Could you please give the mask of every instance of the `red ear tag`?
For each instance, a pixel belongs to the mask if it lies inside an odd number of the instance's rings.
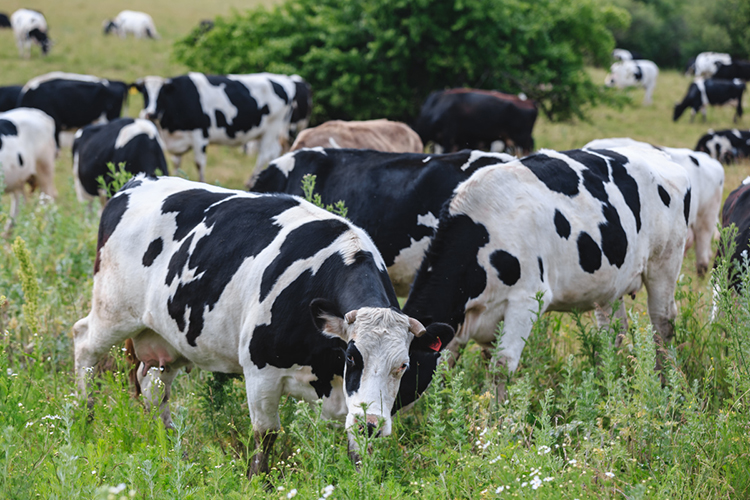
[[[430,349],[438,353],[442,345],[442,340],[441,342],[440,338],[436,338],[434,342],[433,342],[429,345],[429,349]]]

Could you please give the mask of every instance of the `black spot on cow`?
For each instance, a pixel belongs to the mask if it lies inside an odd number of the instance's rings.
[[[289,98],[287,94],[282,85],[278,83],[272,79],[269,79],[273,89],[274,93],[283,100],[285,104],[289,104]]]
[[[658,193],[662,201],[666,207],[669,207],[671,200],[671,198],[669,194],[663,187],[664,186],[659,185],[658,188]]]
[[[585,232],[581,232],[578,238],[577,243],[579,255],[579,264],[584,271],[592,274],[601,267],[601,251],[599,247],[590,235]]]
[[[163,242],[162,238],[158,237],[151,242],[143,256],[142,261],[143,266],[148,267],[152,265],[154,261],[161,253],[163,249]]]
[[[22,167],[24,166],[24,163],[22,155],[19,152],[18,154],[18,158],[19,166]]]
[[[473,172],[477,170],[486,166],[499,164],[504,163],[501,159],[495,157],[487,156],[481,156],[470,163],[470,165],[465,170],[469,172]]]
[[[520,264],[517,258],[504,250],[497,250],[490,255],[490,262],[496,270],[500,279],[505,285],[510,286],[514,285],[520,279],[521,271]]]
[[[633,214],[635,219],[637,232],[639,232],[642,225],[640,211],[641,209],[638,185],[634,178],[630,176],[625,167],[629,160],[624,156],[611,150],[593,150],[596,152],[608,158],[612,173],[612,180],[621,192],[626,203]]]
[[[608,166],[606,160],[600,156],[581,150],[563,151],[564,154],[581,163],[587,167],[582,171],[583,183],[584,188],[591,193],[594,197],[603,202],[608,202],[608,196],[604,186],[610,179]]]
[[[621,224],[618,212],[611,204],[608,203],[603,206],[602,211],[606,221],[607,222],[599,224],[599,227],[602,239],[602,251],[611,265],[615,265],[619,268],[623,265],[627,253],[628,243],[627,236]],[[579,251],[580,249],[580,237],[579,239]]]
[[[175,242],[181,240],[205,219],[205,213],[207,209],[216,203],[232,195],[231,193],[219,193],[213,192],[203,189],[192,189],[179,192],[169,196],[164,201],[162,205],[162,214],[173,212],[177,212],[176,219],[176,228],[173,238]]]
[[[180,276],[185,263],[197,278],[185,283],[179,283],[174,294],[168,301],[168,311],[178,324],[183,321],[186,310],[191,310],[186,334],[188,343],[196,347],[196,339],[202,332],[204,321],[204,312],[212,310],[229,282],[245,260],[256,255],[270,244],[282,228],[274,222],[274,217],[299,204],[299,200],[284,196],[268,197],[262,200],[240,197],[212,204],[227,197],[230,193],[213,193],[200,189],[182,191],[169,197],[162,205],[162,213],[177,211],[177,233],[182,233],[195,227],[202,222],[211,232],[196,241],[194,248],[186,263],[181,253],[189,248],[189,243],[195,233],[190,236],[170,261],[167,282],[168,286],[174,276]],[[197,210],[193,196],[199,197]],[[241,236],[252,234],[251,238]],[[210,194],[218,195],[212,198]]]
[[[421,264],[407,301],[403,309],[405,313],[427,325],[433,322],[447,323],[455,329],[464,319],[466,302],[470,299],[479,296],[486,287],[487,274],[477,261],[478,251],[489,242],[489,235],[484,225],[474,222],[467,214],[451,215],[445,207],[439,221],[439,228]],[[461,244],[455,245],[458,240]]]
[[[207,145],[205,144],[201,146],[201,149],[203,153],[206,153],[207,149]]]
[[[18,134],[17,128],[14,123],[9,120],[5,119],[0,119],[0,137],[5,136],[17,136]]]
[[[106,205],[102,213],[99,226],[97,248],[94,269],[94,275],[99,271],[100,263],[100,257],[101,249],[115,230],[122,218],[128,207],[129,198],[129,194],[120,194],[109,201]]]
[[[543,261],[541,257],[538,257],[538,263],[540,275],[540,279],[543,283],[544,281],[544,270]]]
[[[643,76],[642,70],[640,66],[636,64],[636,71],[634,72],[634,76],[636,80],[637,81],[641,81]]]
[[[696,158],[691,155],[689,155],[690,160],[698,167],[699,167],[699,162]]]
[[[321,249],[327,247],[349,228],[348,224],[336,219],[327,219],[308,223],[292,231],[283,242],[277,256],[265,270],[262,278],[260,292],[260,302],[264,300],[278,279],[288,267],[296,261],[311,257]],[[310,241],[315,241],[315,245],[310,245]]]
[[[555,211],[554,220],[555,227],[558,235],[563,238],[568,239],[571,233],[571,227],[569,221],[565,217],[560,211],[556,209]]]
[[[137,187],[141,185],[142,184],[142,180],[136,178],[132,178],[126,182],[119,191],[124,191],[132,189]]]
[[[576,171],[569,166],[565,161],[550,157],[544,154],[535,154],[519,160],[536,175],[538,179],[544,183],[550,190],[564,194],[571,197],[579,194],[579,177]]]
[[[690,212],[691,194],[691,190],[692,189],[688,188],[683,201],[684,204],[683,209],[684,216],[686,224],[690,223],[689,222]]]
[[[181,277],[182,271],[187,263],[190,255],[189,250],[193,240],[194,235],[190,235],[181,245],[179,249],[173,254],[168,265],[167,275],[165,279],[165,284],[170,287],[175,277]],[[184,323],[182,323],[183,326],[180,326],[180,330],[184,329]]]
[[[355,340],[350,340],[345,353],[346,355],[346,362],[345,385],[347,393],[350,396],[358,391],[360,386],[362,373],[364,368],[364,362],[361,354],[355,344]]]

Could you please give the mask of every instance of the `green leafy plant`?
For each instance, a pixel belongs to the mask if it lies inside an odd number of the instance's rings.
[[[19,273],[24,296],[24,303],[22,308],[26,325],[31,333],[36,333],[38,328],[39,287],[37,280],[37,273],[25,241],[19,236],[15,240],[12,246],[13,251],[19,264]]]
[[[348,211],[343,201],[341,199],[333,204],[325,205],[322,201],[320,194],[314,192],[317,175],[311,174],[306,174],[302,180],[302,189],[306,200],[321,208],[346,218]]]
[[[109,171],[106,175],[97,177],[97,183],[101,191],[105,193],[106,197],[110,198],[117,192],[133,177],[133,174],[125,170],[126,164],[123,162],[119,163],[116,168],[112,162],[108,162],[107,167]]]

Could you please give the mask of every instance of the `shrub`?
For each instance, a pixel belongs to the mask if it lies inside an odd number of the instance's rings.
[[[609,27],[623,27],[629,22],[626,11],[591,0],[547,0],[531,1],[457,0],[450,2],[439,0],[288,0],[269,11],[262,7],[224,19],[217,18],[214,29],[206,33],[193,32],[175,44],[175,57],[192,69],[212,73],[249,73],[253,72],[298,73],[314,87],[314,120],[388,118],[408,121],[415,117],[423,100],[433,90],[464,86],[495,89],[511,93],[523,92],[540,103],[541,110],[554,121],[584,116],[585,106],[613,98],[583,72],[584,62],[606,63],[615,43]]]

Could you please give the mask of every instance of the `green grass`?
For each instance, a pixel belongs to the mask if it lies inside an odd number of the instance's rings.
[[[285,498],[296,488],[298,498],[319,498],[327,485],[335,486],[330,498],[586,498],[747,498],[750,494],[748,334],[750,299],[723,294],[721,321],[709,324],[710,294],[707,281],[696,278],[692,253],[686,258],[677,296],[680,308],[674,341],[669,348],[665,387],[653,372],[654,348],[645,314],[645,291],[625,302],[631,314],[630,335],[620,351],[611,347],[612,333],[593,329],[591,315],[549,314],[537,322],[517,373],[508,378],[509,401],[495,401],[492,377],[476,346],[469,344],[455,369],[444,371],[413,411],[397,416],[392,436],[377,440],[358,473],[348,459],[344,429],[319,417],[320,407],[285,399],[281,410],[283,430],[274,450],[271,491],[259,477],[249,482],[244,477],[253,442],[242,380],[217,381],[212,374],[196,369],[175,381],[173,404],[177,431],[165,432],[158,417],[146,413],[141,402],[130,395],[122,352],[113,349],[113,364],[120,369],[102,372],[92,415],[74,399],[71,325],[89,311],[97,227],[96,212],[74,199],[70,150],[63,150],[57,161],[56,182],[60,195],[54,204],[33,195],[23,209],[11,234],[0,242],[0,293],[6,297],[0,306],[0,498],[123,498],[195,498]],[[42,0],[34,4],[46,14],[56,44],[48,58],[41,58],[37,49],[29,62],[18,59],[11,32],[0,30],[0,84],[13,84],[51,70],[82,72],[129,81],[147,74],[175,75],[188,70],[170,60],[170,44],[204,18],[252,4],[235,0],[218,5],[192,0],[173,2],[136,0],[129,8],[150,11],[163,38],[159,41],[104,38],[100,23],[122,9],[113,2],[57,2]],[[692,147],[707,128],[731,128],[731,109],[710,109],[708,123],[671,122],[672,105],[684,95],[689,80],[672,71],[662,72],[651,108],[640,106],[643,90],[631,91],[635,104],[620,110],[592,109],[590,123],[552,124],[542,118],[535,129],[536,146],[557,149],[576,148],[595,138],[625,136],[663,145]],[[210,147],[207,174],[208,181],[241,189],[254,164],[235,149]],[[750,173],[750,162],[727,167],[726,194]],[[135,117],[141,103],[138,96],[131,97],[127,113]],[[18,245],[11,247],[18,236],[26,243],[28,259]],[[183,169],[194,180],[198,175],[188,160]],[[2,224],[10,202],[5,195],[0,212]],[[12,1],[1,8],[9,13],[22,4]],[[604,70],[591,69],[596,81],[603,81]]]

